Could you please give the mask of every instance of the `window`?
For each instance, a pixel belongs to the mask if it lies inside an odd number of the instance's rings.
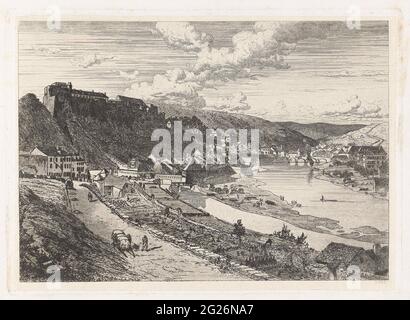
[[[50,166],[51,170],[53,166],[51,162]]]

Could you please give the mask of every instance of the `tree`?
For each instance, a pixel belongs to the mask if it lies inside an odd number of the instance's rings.
[[[296,242],[297,244],[304,245],[308,243],[306,243],[307,235],[305,235],[302,231],[302,234],[301,235],[297,237]]]
[[[242,242],[242,238],[245,234],[245,228],[242,223],[241,219],[238,219],[236,223],[235,222],[234,227],[233,234],[234,234],[238,237],[239,243],[239,247],[241,246]]]

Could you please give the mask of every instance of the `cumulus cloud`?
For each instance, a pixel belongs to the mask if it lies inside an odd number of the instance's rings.
[[[277,115],[284,116],[289,115],[289,111],[287,106],[284,100],[281,100],[276,103],[276,105],[271,109],[273,109],[272,112],[273,115]]]
[[[213,39],[211,35],[197,31],[195,27],[191,23],[187,22],[157,22],[155,31],[154,29],[152,33],[161,35],[165,42],[172,47],[178,48],[182,49],[186,51],[199,51],[207,47],[212,43]]]
[[[128,72],[124,71],[120,71],[118,72],[120,76],[120,77],[124,78],[128,80],[135,80],[137,79],[139,75],[139,71],[137,70]]]
[[[247,101],[247,97],[243,92],[239,92],[239,93],[233,95],[229,97],[225,97],[218,100],[213,109],[224,111],[233,112],[242,112],[251,109],[251,107]]]
[[[151,103],[167,105],[173,105],[185,107],[202,108],[206,106],[206,102],[204,98],[198,94],[199,87],[198,83],[186,81],[186,75],[183,69],[175,69],[163,75],[159,74],[154,76],[152,83],[142,82],[133,83],[130,88],[126,90],[125,94],[132,96],[137,96],[142,98]]]
[[[198,94],[204,87],[216,87],[222,83],[240,78],[254,79],[252,68],[272,67],[278,69],[287,69],[291,66],[285,61],[285,57],[294,51],[298,41],[308,38],[324,38],[332,31],[340,29],[346,25],[341,22],[332,23],[324,22],[256,22],[252,31],[241,31],[232,37],[232,47],[213,47],[212,42],[212,36],[199,31],[190,22],[157,22],[154,33],[162,37],[165,42],[172,47],[195,53],[197,57],[193,65],[185,70],[178,69],[170,70],[163,74],[154,75],[152,83],[143,82],[134,84],[127,90],[127,94],[144,98],[149,101],[166,104],[178,104],[184,106],[205,107],[205,100]],[[228,102],[220,104],[233,112],[235,108],[230,108]],[[238,110],[244,110],[245,106],[239,104]]]
[[[94,65],[98,65],[104,62],[104,61],[111,60],[115,58],[114,56],[101,56],[96,54],[92,54],[90,55],[86,55],[77,59],[72,60],[73,64],[80,67],[85,68],[86,68],[90,67]]]
[[[332,31],[336,31],[344,28],[343,23],[337,22],[330,23],[324,22],[256,22],[252,31],[243,31],[234,35],[232,39],[232,47],[227,47],[217,48],[209,46],[206,47],[198,53],[198,58],[194,66],[194,72],[199,73],[205,70],[210,70],[214,73],[229,70],[230,72],[225,76],[230,79],[234,79],[241,75],[243,68],[256,67],[273,67],[277,69],[287,69],[291,67],[285,60],[285,56],[291,54],[296,48],[297,42],[308,38],[316,38],[320,39],[324,38]]]
[[[33,49],[36,53],[49,55],[53,55],[57,54],[61,52],[61,49],[53,47],[37,46],[32,46],[32,51]]]
[[[345,101],[338,105],[333,107],[331,111],[326,111],[322,113],[322,116],[329,117],[336,117],[348,120],[349,119],[377,119],[386,118],[389,114],[384,113],[380,103],[376,102],[364,102],[357,96],[359,95],[355,95],[350,97]]]

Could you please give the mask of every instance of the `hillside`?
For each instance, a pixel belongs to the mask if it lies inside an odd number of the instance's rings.
[[[56,120],[34,94],[27,94],[19,100],[19,150],[29,151],[36,146],[44,146],[48,147],[59,146],[69,152],[78,151],[86,160],[91,166],[106,167],[112,167],[116,165],[111,161],[110,157],[101,146],[100,142],[95,140],[93,135],[88,132],[88,128],[85,128],[81,120],[75,117],[70,117],[65,126],[64,130],[60,127]]]
[[[74,149],[70,140],[63,132],[47,109],[34,94],[28,94],[19,99],[19,107],[18,111],[19,115],[19,149],[28,151],[37,145],[48,146],[59,146],[63,147],[68,151],[73,151]]]
[[[333,137],[326,140],[327,143],[332,144],[346,145],[350,144],[355,145],[382,145],[385,150],[388,151],[388,144],[389,146],[388,137],[388,123],[378,123],[374,124],[368,125],[358,130],[350,132],[338,137]]]
[[[72,213],[66,208],[65,203],[64,185],[60,182],[51,180],[33,180],[27,179],[20,182],[19,194],[20,230],[20,277],[22,281],[46,281],[50,276],[46,268],[53,265],[61,266],[61,281],[135,281],[140,278],[138,274],[132,270],[132,266],[107,242],[94,234]]]
[[[32,94],[27,94],[19,100],[19,133],[20,149],[27,150],[37,145],[60,146],[70,151],[76,150],[85,158],[90,168],[97,167],[116,167],[113,157],[123,162],[127,162],[132,158],[146,159],[156,142],[152,142],[150,138],[153,130],[167,127],[165,118],[149,121],[138,116],[132,108],[122,108],[114,111],[95,113],[96,107],[85,109],[75,105],[68,111],[61,112],[58,116],[58,121],[54,119],[43,104]],[[211,128],[260,129],[260,145],[281,145],[290,150],[305,146],[306,144],[315,145],[316,141],[294,130],[286,128],[279,124],[253,116],[214,111],[201,111],[177,108],[169,109],[160,106],[161,111],[174,120],[182,120],[185,127],[192,127],[200,129]]]
[[[362,124],[346,124],[338,125],[340,124],[318,123],[314,123],[304,124],[292,122],[280,122],[281,125],[289,129],[297,131],[310,138],[317,140],[335,136],[340,136],[352,131],[358,130],[366,126]]]

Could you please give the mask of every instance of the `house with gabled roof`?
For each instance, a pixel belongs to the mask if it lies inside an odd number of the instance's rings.
[[[68,152],[61,147],[45,146],[36,146],[30,153],[30,160],[35,165],[40,161],[33,161],[40,158],[45,160],[41,162],[41,168],[37,168],[45,173],[43,174],[54,178],[60,177],[80,180],[85,179],[85,173],[86,167],[85,160],[77,153]],[[45,169],[42,167],[46,163]]]
[[[373,254],[363,248],[340,243],[331,242],[316,258],[316,261],[327,266],[330,272],[330,277],[335,280],[343,278],[343,274],[351,268],[357,268],[361,270],[359,271],[373,274],[377,271],[377,265]]]
[[[120,177],[112,175],[107,175],[105,179],[102,181],[101,186],[101,190],[102,194],[110,197],[117,198],[123,197],[126,191],[126,187],[129,185],[128,180],[124,177]]]
[[[350,160],[354,160],[358,164],[362,166],[367,169],[377,169],[381,167],[387,160],[387,154],[382,146],[350,146],[347,153]]]

